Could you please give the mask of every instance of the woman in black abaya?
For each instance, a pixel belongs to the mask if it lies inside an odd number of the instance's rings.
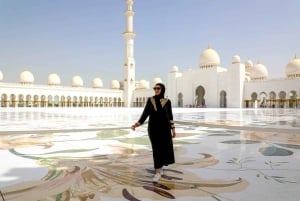
[[[153,180],[155,183],[160,179],[163,174],[163,166],[175,163],[174,151],[173,146],[172,138],[176,136],[175,128],[173,118],[171,102],[170,100],[164,97],[165,90],[165,86],[161,83],[157,83],[154,87],[155,96],[149,97],[146,104],[143,112],[139,120],[130,128],[134,129],[144,123],[144,122],[149,116],[148,129],[148,133],[149,137],[152,147],[155,172]]]

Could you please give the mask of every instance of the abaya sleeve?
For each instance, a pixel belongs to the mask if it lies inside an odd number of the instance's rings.
[[[173,116],[171,102],[169,99],[167,105],[168,108],[167,108],[169,120],[170,122],[170,126],[171,128],[175,128],[175,125],[173,120]]]
[[[141,125],[142,124],[143,124],[145,120],[146,120],[150,113],[150,108],[151,104],[150,99],[149,97],[147,100],[147,102],[145,106],[142,114],[138,122],[137,123]]]

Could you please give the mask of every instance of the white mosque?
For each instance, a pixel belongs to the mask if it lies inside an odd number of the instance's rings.
[[[218,53],[213,49],[209,47],[200,54],[198,67],[184,72],[180,72],[178,66],[173,66],[168,74],[168,78],[167,82],[163,82],[160,78],[154,78],[152,82],[144,80],[136,81],[135,76],[134,41],[136,35],[133,30],[133,0],[126,0],[127,8],[125,12],[126,20],[126,29],[123,35],[125,42],[125,59],[123,69],[123,81],[112,80],[110,88],[103,88],[103,83],[101,79],[97,77],[92,80],[92,87],[84,87],[84,83],[80,75],[72,77],[71,86],[62,86],[60,78],[58,74],[54,73],[48,74],[48,85],[38,85],[34,84],[34,75],[28,70],[19,74],[19,83],[5,83],[3,74],[0,70],[0,93],[1,97],[0,104],[1,107],[140,107],[144,106],[148,97],[153,95],[152,86],[156,83],[161,82],[165,83],[167,88],[166,95],[172,102],[173,107],[177,107],[244,108],[270,107],[277,108],[296,108],[300,106],[300,60],[295,56],[292,60],[288,62],[285,68],[286,74],[284,78],[268,79],[268,71],[266,67],[258,61],[255,65],[250,59],[243,63],[238,55],[233,55],[231,64],[226,68],[222,67]]]

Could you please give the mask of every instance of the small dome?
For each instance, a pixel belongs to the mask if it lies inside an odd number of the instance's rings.
[[[267,78],[268,76],[268,72],[266,67],[262,64],[258,62],[257,63],[257,64],[252,67],[254,68],[251,68],[251,72],[250,76],[252,80],[262,80]]]
[[[148,89],[149,88],[149,84],[146,80],[142,79],[141,81],[140,79],[140,84],[139,88],[142,89]]]
[[[111,84],[111,88],[114,89],[120,89],[120,84],[118,80],[112,80]]]
[[[157,77],[153,79],[153,86],[158,83],[163,83],[161,78]]]
[[[81,77],[77,75],[73,77],[72,80],[72,87],[82,87],[83,85],[83,81]]]
[[[247,60],[245,63],[245,67],[246,69],[250,67],[253,67],[253,62],[251,60]]]
[[[0,82],[3,81],[4,76],[3,75],[2,71],[0,71]]]
[[[241,61],[240,56],[238,55],[234,55],[232,58],[232,64],[240,63]]]
[[[220,58],[217,52],[209,47],[209,48],[204,51],[203,52],[200,56],[199,62],[200,64],[199,63],[200,68],[204,68],[211,67],[219,66],[220,64]]]
[[[61,83],[60,77],[55,73],[52,73],[48,75],[48,85],[60,85]]]
[[[172,68],[171,72],[178,72],[178,68],[175,64]]]
[[[103,83],[101,79],[99,78],[94,78],[92,82],[93,89],[94,88],[103,88]]]
[[[295,54],[294,60],[293,58],[286,66],[286,76],[291,78],[294,77],[300,77],[300,58],[299,60]]]
[[[34,82],[34,78],[33,74],[29,71],[24,71],[20,74],[19,81],[21,84],[32,84]]]

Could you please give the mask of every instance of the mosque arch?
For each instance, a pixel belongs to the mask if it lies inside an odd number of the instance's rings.
[[[257,98],[258,96],[256,92],[253,92],[251,95],[251,107],[252,107],[256,108],[257,106]]]
[[[143,98],[141,97],[138,98],[137,107],[142,107],[143,103]]]
[[[280,91],[279,94],[279,106],[280,108],[284,108],[285,107],[286,97],[286,92],[284,91]]]
[[[31,107],[32,105],[32,100],[31,95],[27,94],[29,95],[26,95],[26,99],[25,104],[26,107]]]
[[[145,104],[145,102],[144,98],[146,97],[142,97],[138,100],[140,100],[140,105],[138,106],[143,107]]]
[[[183,107],[183,94],[180,92],[178,95],[178,107]]]
[[[16,101],[17,103],[16,96],[15,94],[11,94],[10,97],[10,104],[9,102],[10,107],[16,107]]]
[[[104,103],[103,97],[100,97],[99,103],[100,107],[103,107],[103,101]]]
[[[139,97],[136,97],[135,99],[134,106],[137,107],[138,107],[139,99]]]
[[[89,100],[87,96],[84,96],[83,105],[85,107],[89,106],[88,105]]]
[[[41,97],[41,105],[40,106],[42,107],[46,107],[46,102],[47,104],[46,97],[47,96],[43,95]]]
[[[265,108],[266,106],[267,108],[267,93],[265,92],[261,92],[259,96],[259,107]]]
[[[71,96],[67,96],[67,107],[71,107],[72,105],[72,100]]]
[[[107,107],[108,105],[108,98],[106,97],[104,97],[104,106]]]
[[[24,95],[23,94],[19,94],[18,97],[18,107],[24,107],[25,106]]]
[[[289,92],[289,108],[296,108],[297,106],[297,94],[295,90],[293,90]]]
[[[78,98],[75,96],[73,96],[73,102],[72,100],[73,104],[73,107],[77,107],[78,105]]]
[[[109,97],[109,105],[107,106],[111,107],[113,102],[113,101],[112,97]]]
[[[8,105],[8,98],[7,94],[1,94],[1,107],[7,107]]]
[[[142,102],[142,106],[145,106],[146,104],[147,98],[145,97],[143,97]]]
[[[121,98],[118,98],[118,107],[121,107],[122,106],[122,102]]]
[[[93,96],[90,96],[89,99],[89,106],[92,107],[95,105],[95,101],[93,100],[95,100]]]
[[[222,90],[220,93],[220,107],[223,108],[227,108],[227,95],[226,91]]]
[[[204,99],[205,94],[205,90],[203,86],[198,86],[195,91],[196,98],[195,103],[197,107],[206,107],[205,98]]]
[[[53,106],[55,107],[59,107],[60,105],[59,96],[57,95],[54,96]]]
[[[272,90],[269,94],[269,98],[270,106],[273,108],[277,107],[276,106],[276,93],[273,91]]]
[[[97,108],[99,105],[99,97],[95,97],[95,102],[94,103]]]
[[[38,95],[34,95],[33,98],[33,107],[39,107],[40,106],[39,103],[39,96]]]
[[[59,104],[63,107],[67,106],[66,105],[66,100],[65,96],[61,96],[60,99],[61,103]]]
[[[115,96],[113,99],[113,106],[116,107],[117,105],[117,98]]]
[[[82,107],[84,105],[84,101],[82,96],[79,96],[78,99],[78,103],[79,107]]]
[[[53,98],[53,96],[52,95],[48,95],[48,107],[52,107],[54,103]]]

